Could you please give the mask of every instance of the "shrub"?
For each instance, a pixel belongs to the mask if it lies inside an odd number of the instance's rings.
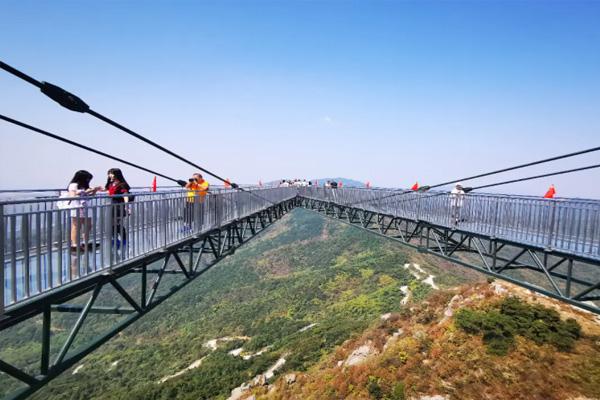
[[[408,360],[408,354],[404,351],[399,351],[398,354],[398,358],[402,364],[405,364]]]
[[[391,392],[389,396],[387,397],[391,400],[405,400],[405,386],[403,382],[397,382],[393,387]]]
[[[581,336],[581,327],[578,322],[574,319],[573,318],[569,318],[564,322],[563,326],[567,334],[568,334],[575,339],[579,339]]]
[[[416,320],[419,323],[424,325],[429,324],[435,319],[435,315],[434,311],[428,308],[427,308],[420,313]]]
[[[378,400],[383,398],[383,391],[379,383],[379,379],[373,376],[369,376],[369,381],[367,385],[367,389],[371,397]]]
[[[487,347],[489,353],[497,355],[506,355],[514,343],[515,325],[514,321],[509,317],[494,310],[492,310],[486,313],[482,321],[482,325],[481,329],[483,333],[483,340]]]
[[[548,342],[555,346],[559,351],[566,352],[571,351],[573,348],[575,343],[575,339],[567,335],[563,334],[559,332],[553,332],[549,337]]]
[[[478,334],[481,329],[483,317],[483,313],[467,308],[463,308],[458,311],[455,316],[455,324],[461,329],[468,333],[473,334]]]
[[[483,339],[489,353],[497,355],[506,355],[514,344],[514,335],[521,335],[540,345],[548,343],[553,345],[560,351],[568,351],[572,349],[576,340],[581,336],[581,326],[573,319],[561,320],[559,312],[539,305],[531,305],[522,301],[515,297],[506,297],[497,308],[492,308],[485,311],[479,311],[465,308],[458,311],[455,317],[455,323],[457,327],[470,334],[483,334]]]

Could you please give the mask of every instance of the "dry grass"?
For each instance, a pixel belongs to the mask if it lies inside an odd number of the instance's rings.
[[[371,399],[368,389],[369,382],[376,380],[384,393],[390,393],[394,384],[404,382],[406,389],[406,398],[437,394],[446,395],[453,399],[521,399],[560,400],[580,397],[597,398],[600,394],[600,324],[595,315],[506,283],[480,283],[434,292],[423,304],[409,305],[405,312],[393,315],[388,321],[379,321],[357,338],[344,343],[313,368],[305,373],[298,373],[296,383],[289,385],[279,378],[269,392],[265,387],[254,391],[260,399]],[[539,346],[525,338],[517,337],[516,346],[507,356],[495,356],[488,353],[480,337],[468,334],[456,328],[451,317],[443,319],[450,300],[454,297],[455,310],[462,307],[485,308],[507,295],[515,295],[528,302],[542,305],[558,310],[563,319],[574,318],[581,324],[583,335],[570,353],[559,352],[550,345]],[[338,366],[338,362],[345,360],[352,351],[369,340],[379,352],[360,365],[350,367]],[[398,328],[404,332],[397,339],[389,339]],[[499,294],[498,285],[507,290]]]

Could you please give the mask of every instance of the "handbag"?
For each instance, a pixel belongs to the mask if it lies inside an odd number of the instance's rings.
[[[56,202],[56,205],[58,209],[64,210],[71,209],[82,208],[83,206],[80,200],[76,199],[74,199],[73,195],[72,197],[68,191],[64,191],[59,194],[59,199],[63,199]]]

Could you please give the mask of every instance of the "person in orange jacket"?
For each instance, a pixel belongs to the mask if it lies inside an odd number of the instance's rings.
[[[185,208],[184,219],[186,223],[186,228],[191,229],[194,216],[197,205],[203,202],[209,190],[210,185],[203,177],[200,173],[195,173],[189,180],[185,187],[187,190],[186,206]]]

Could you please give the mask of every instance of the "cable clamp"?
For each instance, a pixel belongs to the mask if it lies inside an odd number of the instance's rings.
[[[42,93],[43,93],[62,106],[70,110],[83,113],[89,111],[89,107],[82,99],[75,95],[57,86],[47,82],[41,82],[42,85],[40,89]]]

